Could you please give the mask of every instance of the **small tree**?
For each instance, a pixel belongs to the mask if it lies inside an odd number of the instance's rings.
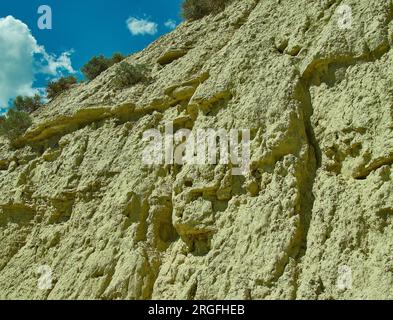
[[[108,59],[106,59],[103,55],[99,55],[101,56],[94,57],[88,62],[85,64],[81,70],[85,77],[90,81],[94,79],[104,71],[108,69],[109,68]]]
[[[185,20],[197,20],[202,18],[207,15],[212,14],[216,14],[225,9],[225,6],[232,0],[184,0],[182,7],[182,15]]]
[[[145,64],[135,63],[137,64],[131,64],[127,62],[123,61],[119,65],[116,70],[116,75],[113,81],[116,88],[120,89],[132,86],[140,82],[146,80],[147,76],[148,69]]]
[[[14,108],[18,111],[27,112],[27,113],[31,113],[37,110],[43,106],[43,104],[41,100],[41,95],[37,94],[32,97],[27,96],[23,97],[24,96],[18,96],[14,99],[13,104]]]
[[[94,80],[95,78],[110,67],[117,63],[121,62],[125,58],[122,54],[118,53],[114,53],[112,57],[113,58],[107,58],[102,55],[97,56],[93,57],[90,61],[85,64],[81,70],[85,77],[90,81]]]
[[[58,96],[62,93],[68,90],[72,85],[77,83],[77,79],[73,76],[67,76],[69,77],[64,77],[57,80],[57,81],[50,81],[46,90],[47,92],[47,98],[51,100],[52,100]]]
[[[17,141],[26,131],[31,125],[32,121],[28,113],[19,111],[12,109],[10,109],[5,117],[3,115],[0,119],[0,135],[7,137],[11,144],[15,145]]]
[[[113,54],[111,59],[113,64],[115,64],[119,63],[125,59],[125,56],[120,53],[115,53]]]

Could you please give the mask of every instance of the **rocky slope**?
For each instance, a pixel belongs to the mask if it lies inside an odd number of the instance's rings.
[[[391,0],[349,0],[344,3],[352,8],[352,28],[340,26],[340,0],[238,0],[218,15],[183,24],[142,51],[127,59],[147,64],[152,69],[149,81],[121,90],[113,88],[116,65],[90,83],[80,84],[35,114],[33,127],[24,135],[22,148],[12,151],[4,140],[0,144],[0,298],[67,299],[362,299],[393,299],[393,4]],[[251,129],[251,172],[244,177],[232,175],[230,165],[209,166],[185,165],[145,166],[140,158],[146,145],[141,136],[148,129],[161,128],[172,120],[177,128]],[[43,276],[40,265],[52,270],[53,285],[42,291],[37,284]]]

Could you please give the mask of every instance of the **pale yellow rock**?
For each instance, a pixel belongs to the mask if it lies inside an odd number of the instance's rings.
[[[1,139],[0,150],[0,298],[9,299],[384,299],[393,299],[393,90],[393,4],[391,0],[349,0],[344,3],[352,8],[352,28],[340,28],[337,10],[342,1],[306,0],[237,0],[221,13],[183,24],[142,51],[127,59],[151,66],[151,79],[123,90],[114,89],[111,85],[117,67],[111,68],[91,82],[80,84],[34,114],[34,125],[23,138],[24,148],[14,151]],[[176,130],[182,127],[195,131],[199,128],[251,129],[251,172],[244,177],[232,175],[230,166],[221,165],[145,166],[141,158],[146,144],[141,137],[149,129],[163,129],[168,121],[174,121]],[[38,285],[42,277],[41,266],[50,267],[53,282],[50,289],[41,290]],[[180,54],[165,56],[168,48],[188,48]]]
[[[164,65],[168,64],[180,58],[186,54],[188,50],[175,48],[171,48],[166,51],[165,51],[163,55],[158,58],[157,63]]]

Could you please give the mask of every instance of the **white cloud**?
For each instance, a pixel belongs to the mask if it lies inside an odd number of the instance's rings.
[[[166,27],[172,30],[176,28],[177,24],[175,20],[170,19],[168,20],[163,24],[166,26]]]
[[[147,19],[139,19],[134,17],[130,17],[127,21],[127,26],[132,35],[144,35],[148,34],[149,35],[153,35],[157,33],[158,29],[158,24],[154,22]]]
[[[47,53],[44,47],[39,45],[26,24],[10,15],[4,18],[0,18],[0,107],[8,107],[9,100],[19,95],[32,95],[38,91],[33,86],[36,74],[47,74],[50,76],[59,76],[63,72],[74,73],[71,62],[70,56],[72,51],[62,53],[58,58],[52,54]]]
[[[70,57],[74,50],[67,51],[62,53],[59,57],[46,53],[44,48],[42,47],[42,63],[41,67],[40,72],[43,73],[55,76],[59,75],[59,71],[61,73],[62,70],[66,71],[69,73],[75,73],[74,69],[73,69]]]

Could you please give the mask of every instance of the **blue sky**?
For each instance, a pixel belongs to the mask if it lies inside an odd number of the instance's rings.
[[[45,87],[48,80],[77,71],[94,55],[102,54],[109,56],[116,52],[128,54],[141,50],[160,36],[170,31],[175,25],[181,22],[180,14],[181,0],[67,0],[15,0],[11,1],[0,1],[0,107],[5,108],[5,100],[14,98],[16,94],[31,94],[39,88]],[[37,11],[41,5],[48,5],[52,10],[52,30],[40,30],[36,24],[40,16]],[[28,55],[33,50],[31,62]]]

